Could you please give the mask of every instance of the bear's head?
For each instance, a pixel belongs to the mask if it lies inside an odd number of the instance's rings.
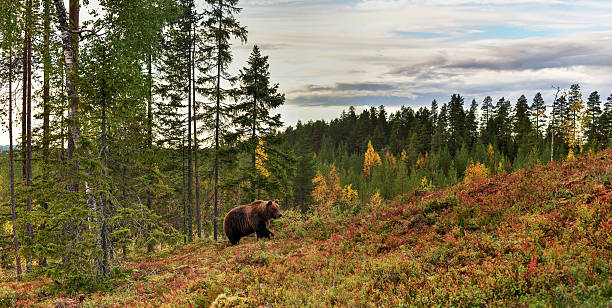
[[[279,205],[278,202],[280,201],[276,200],[274,201],[268,201],[266,205],[266,211],[268,215],[268,217],[275,219],[281,218],[282,217],[282,213],[281,215]]]

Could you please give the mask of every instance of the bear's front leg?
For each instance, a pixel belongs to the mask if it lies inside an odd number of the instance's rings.
[[[261,223],[256,227],[258,227],[256,231],[257,236],[258,240],[260,238],[269,238],[274,235],[271,231],[266,228],[266,224],[265,223]]]

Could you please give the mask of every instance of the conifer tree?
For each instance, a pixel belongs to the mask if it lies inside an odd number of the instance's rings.
[[[486,128],[490,119],[492,118],[494,114],[493,109],[494,111],[494,107],[492,103],[493,99],[489,96],[486,96],[484,100],[483,101],[481,108],[482,114],[482,126],[480,127]]]
[[[600,134],[598,124],[602,113],[600,96],[598,92],[594,90],[590,95],[587,102],[587,114],[590,120],[586,129],[586,135],[588,139],[588,143],[592,146],[597,146],[599,135]]]
[[[271,116],[271,111],[281,106],[285,100],[284,94],[278,92],[278,84],[270,84],[270,76],[268,60],[268,56],[262,56],[259,48],[256,44],[248,60],[248,65],[241,70],[240,75],[241,88],[240,93],[242,100],[231,107],[235,116],[234,122],[238,135],[244,137],[248,140],[248,152],[251,156],[251,169],[245,172],[251,183],[249,195],[250,199],[259,199],[258,189],[272,188],[271,177],[261,177],[257,171],[257,158],[256,149],[260,147],[262,151],[270,153],[269,159],[275,160],[284,154],[279,152],[279,147],[271,148],[278,145],[278,137],[275,141],[266,137],[271,136],[282,124],[279,114]],[[268,141],[264,146],[263,139]]]
[[[464,99],[458,94],[453,94],[450,101],[448,105],[448,119],[450,138],[449,142],[451,154],[453,154],[460,148],[462,143],[464,142],[463,138],[465,130],[465,116],[466,118],[465,112],[463,108],[464,104]]]
[[[0,24],[0,38],[1,36],[0,50],[2,53],[2,58],[8,58],[6,70],[8,73],[7,80],[8,88],[8,122],[9,144],[9,175],[10,187],[9,191],[10,197],[11,217],[13,248],[15,256],[15,268],[18,279],[21,279],[22,271],[20,253],[19,255],[20,244],[17,231],[17,221],[15,191],[13,130],[13,81],[15,66],[14,55],[13,51],[16,43],[18,35],[17,16],[19,3],[16,1],[3,1],[0,5],[0,15],[5,17]]]
[[[524,95],[521,95],[517,102],[515,109],[514,122],[514,132],[517,143],[524,143],[524,138],[530,134],[531,130],[531,122],[529,118],[529,108],[528,104],[527,99]]]
[[[478,118],[477,120],[478,114],[478,105],[477,100],[473,99],[469,110],[466,116],[466,127],[467,139],[470,149],[475,143],[478,138]]]
[[[432,150],[435,151],[440,152],[446,144],[449,138],[447,129],[448,125],[448,120],[447,105],[443,104],[440,110],[438,117],[434,134],[432,140]]]
[[[242,9],[238,7],[238,0],[205,0],[209,6],[204,13],[204,20],[202,24],[202,40],[204,45],[200,48],[205,59],[210,59],[201,66],[201,71],[206,74],[201,81],[206,84],[203,91],[215,104],[210,108],[214,117],[214,177],[213,232],[214,239],[217,240],[218,234],[218,227],[217,218],[219,214],[218,210],[219,196],[219,152],[222,140],[222,122],[226,116],[229,116],[225,102],[236,91],[224,88],[225,82],[234,83],[237,78],[228,73],[229,66],[232,61],[231,44],[231,38],[239,39],[244,44],[247,39],[247,30],[237,21],[236,16]]]
[[[599,120],[599,125],[601,133],[600,132],[601,138],[601,143],[611,148],[612,144],[612,94],[607,99],[604,105],[604,109],[601,116]]]
[[[531,106],[530,112],[536,131],[536,135],[539,139],[541,135],[540,130],[544,125],[545,119],[547,118],[546,113],[546,106],[543,97],[539,91],[534,97],[533,102]]]
[[[564,124],[566,132],[566,142],[570,148],[575,151],[582,146],[582,135],[584,115],[584,102],[583,102],[579,84],[575,84],[570,87],[568,95],[568,115],[569,115]]]

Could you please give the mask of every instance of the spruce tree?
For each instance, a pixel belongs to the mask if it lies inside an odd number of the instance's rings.
[[[205,11],[201,29],[203,45],[200,49],[204,60],[200,70],[206,75],[199,82],[204,83],[202,92],[215,103],[210,109],[214,117],[214,180],[213,229],[214,240],[218,239],[218,226],[217,219],[219,215],[218,209],[219,197],[219,153],[223,136],[222,123],[229,115],[226,103],[229,97],[236,92],[232,89],[225,89],[225,82],[234,83],[237,78],[228,73],[229,66],[232,61],[231,44],[231,38],[239,39],[244,44],[247,39],[247,31],[235,17],[242,9],[238,7],[238,0],[206,0],[208,7]]]
[[[15,268],[18,279],[21,279],[22,269],[21,264],[21,260],[19,252],[20,246],[17,229],[17,223],[14,168],[13,109],[13,98],[14,94],[13,89],[13,81],[16,62],[14,58],[14,49],[18,39],[18,16],[19,4],[15,1],[2,1],[0,4],[0,15],[5,17],[0,26],[0,38],[1,36],[0,50],[2,59],[7,58],[7,67],[5,68],[8,73],[7,79],[8,91],[8,122],[9,144],[9,176],[10,188],[9,192],[10,196],[11,216],[13,249],[15,257]]]
[[[588,143],[592,146],[597,146],[598,140],[600,138],[600,134],[598,124],[602,113],[600,96],[598,92],[594,90],[590,95],[586,104],[588,117],[590,118],[586,132],[585,132],[588,139]]]
[[[534,97],[533,102],[531,106],[530,113],[534,124],[533,126],[536,130],[536,135],[539,139],[541,136],[540,129],[542,129],[544,125],[546,117],[546,106],[543,97],[539,91]]]
[[[517,102],[515,109],[514,122],[514,127],[513,132],[514,132],[517,143],[523,143],[525,137],[529,136],[531,132],[531,122],[529,118],[529,108],[528,104],[527,99],[524,95],[521,95]]]
[[[466,129],[468,145],[471,149],[474,144],[478,138],[478,105],[477,100],[473,99],[469,110],[466,116]]]
[[[278,84],[270,84],[270,76],[268,60],[268,56],[262,56],[259,48],[256,44],[248,60],[248,65],[241,70],[240,75],[241,89],[240,87],[241,100],[231,108],[235,116],[234,122],[238,135],[247,139],[247,150],[251,157],[251,168],[246,172],[251,183],[249,194],[250,199],[260,199],[258,189],[271,188],[270,177],[260,174],[257,169],[265,166],[256,166],[257,158],[257,149],[261,139],[265,139],[264,148],[269,154],[268,160],[282,156],[278,148],[278,138],[274,143],[273,138],[266,138],[272,135],[282,124],[279,114],[271,116],[271,111],[281,106],[285,100],[284,94],[278,92]]]
[[[487,127],[489,121],[493,116],[493,111],[494,107],[492,103],[493,99],[489,96],[486,96],[484,100],[483,101],[481,108],[482,114],[482,127],[485,128]]]
[[[464,99],[458,94],[453,94],[449,103],[448,104],[448,120],[450,137],[449,144],[451,154],[455,155],[454,154],[461,146],[464,141],[463,138],[466,126],[466,117],[465,112],[463,108],[464,104]]]

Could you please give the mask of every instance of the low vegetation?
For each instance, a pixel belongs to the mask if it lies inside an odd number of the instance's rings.
[[[133,307],[162,306],[226,307],[349,306],[395,307],[400,306],[577,306],[609,307],[612,303],[611,267],[612,249],[612,151],[606,151],[565,162],[558,162],[518,172],[465,182],[439,191],[416,191],[378,205],[371,203],[355,215],[347,215],[339,208],[324,215],[304,214],[286,210],[283,219],[273,222],[276,238],[260,242],[248,237],[238,247],[205,239],[172,251],[168,250],[128,262],[125,278],[117,280],[108,289],[91,293],[59,291],[52,281],[26,279],[22,283],[6,278],[0,285],[0,304],[7,306],[56,305],[91,307],[128,305]]]

